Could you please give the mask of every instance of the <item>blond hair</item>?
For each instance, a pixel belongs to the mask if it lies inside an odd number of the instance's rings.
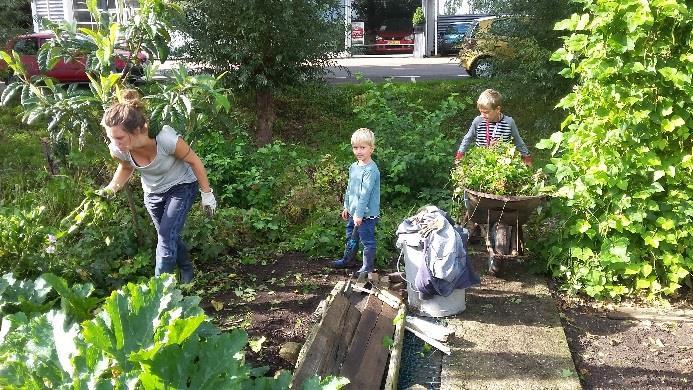
[[[372,147],[376,146],[375,145],[375,138],[374,134],[370,129],[366,128],[359,128],[352,134],[351,141],[351,145],[360,144],[366,144]]]
[[[135,134],[139,128],[140,132],[146,126],[147,122],[144,113],[144,105],[140,97],[139,92],[133,89],[126,89],[121,92],[117,102],[113,103],[105,112],[101,121],[101,125],[105,127],[110,127],[121,126],[128,133]]]
[[[491,89],[487,89],[481,93],[477,101],[477,108],[481,108],[485,109],[494,110],[502,105],[502,95],[498,91]]]

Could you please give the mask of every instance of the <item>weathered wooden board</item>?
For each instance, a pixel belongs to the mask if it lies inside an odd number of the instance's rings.
[[[340,376],[348,378],[353,382],[356,377],[360,375],[359,371],[361,367],[361,363],[364,357],[365,351],[378,318],[382,310],[383,304],[377,297],[369,294],[366,306],[362,314],[347,355],[340,371]]]
[[[348,350],[361,317],[361,312],[352,305],[349,305],[348,310],[336,335],[336,342],[332,344],[332,350],[327,353],[319,372],[323,375],[329,374],[336,375],[340,370],[342,364],[347,354]]]
[[[433,339],[443,342],[447,341],[450,334],[453,333],[453,330],[445,326],[435,323],[426,318],[407,315],[406,318],[406,326],[416,330]]]
[[[337,294],[333,298],[331,303],[327,308],[319,327],[312,340],[310,340],[310,347],[301,361],[295,372],[293,382],[297,387],[313,374],[324,375],[320,371],[323,362],[329,358],[329,354],[338,340],[337,336],[341,330],[343,321],[351,306],[345,296],[341,294]]]
[[[621,320],[647,320],[665,322],[693,322],[693,310],[670,310],[666,311],[656,308],[629,308],[625,307],[613,310],[606,313],[606,317],[610,319]]]
[[[400,321],[393,321],[395,328],[393,348],[391,350],[390,359],[388,367],[388,371],[383,390],[395,390],[397,387],[399,376],[399,371],[405,331],[405,323],[404,319],[406,316],[406,308],[404,304],[400,303],[396,318]]]
[[[331,375],[349,378],[351,382],[346,388],[360,390],[379,389],[384,382],[386,390],[394,390],[397,384],[400,356],[404,331],[406,309],[402,301],[375,287],[371,290],[348,283],[340,282],[335,287],[330,295],[317,308],[315,313],[322,318],[313,328],[308,336],[299,356],[293,381],[293,388],[298,388],[312,375]],[[394,341],[390,349],[384,341],[387,337]],[[394,321],[396,315],[401,318],[395,325]],[[387,370],[387,377],[382,377]]]
[[[389,337],[391,343],[394,330],[393,321],[396,315],[396,311],[388,305],[382,305],[382,310],[375,324],[359,365],[358,374],[353,378],[350,377],[351,383],[347,388],[362,390],[376,390],[380,389],[384,374],[386,370],[389,353],[389,348],[385,342],[385,338]]]

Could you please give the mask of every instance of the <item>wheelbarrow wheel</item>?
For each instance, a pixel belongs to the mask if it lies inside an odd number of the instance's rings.
[[[494,241],[494,250],[496,254],[503,255],[509,255],[511,252],[511,247],[512,227],[507,225],[496,223],[492,229]]]
[[[511,247],[512,227],[510,226],[498,223],[494,223],[491,227],[489,232],[492,240],[491,243],[492,253],[489,254],[488,263],[488,273],[495,276],[500,270],[500,259],[496,257],[496,255],[503,256],[508,256],[511,252]]]
[[[492,255],[491,254],[488,258],[488,273],[492,275],[496,275],[499,271],[499,261]]]

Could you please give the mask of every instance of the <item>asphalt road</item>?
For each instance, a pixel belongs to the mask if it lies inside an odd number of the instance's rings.
[[[357,56],[337,59],[337,66],[329,68],[326,78],[329,82],[338,83],[358,82],[357,74],[373,81],[381,81],[390,77],[393,81],[416,82],[422,80],[456,79],[470,76],[459,65],[459,60],[455,57],[414,58],[410,55],[392,55],[388,56],[368,55]]]
[[[359,82],[358,75],[373,81],[382,81],[389,78],[395,81],[406,82],[414,82],[426,80],[456,79],[470,76],[460,67],[458,57],[445,57],[415,58],[410,55],[362,55],[336,59],[336,66],[328,68],[327,81],[333,83],[352,83]],[[174,61],[161,67],[167,69],[178,65]],[[0,94],[6,85],[0,82]]]

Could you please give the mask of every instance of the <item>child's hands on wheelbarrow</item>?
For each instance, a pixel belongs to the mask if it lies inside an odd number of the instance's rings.
[[[523,161],[526,166],[531,167],[533,162],[531,155],[526,155],[522,156],[522,158]]]
[[[460,160],[464,157],[464,153],[460,151],[457,151],[455,157],[454,163],[455,165],[459,164]]]

